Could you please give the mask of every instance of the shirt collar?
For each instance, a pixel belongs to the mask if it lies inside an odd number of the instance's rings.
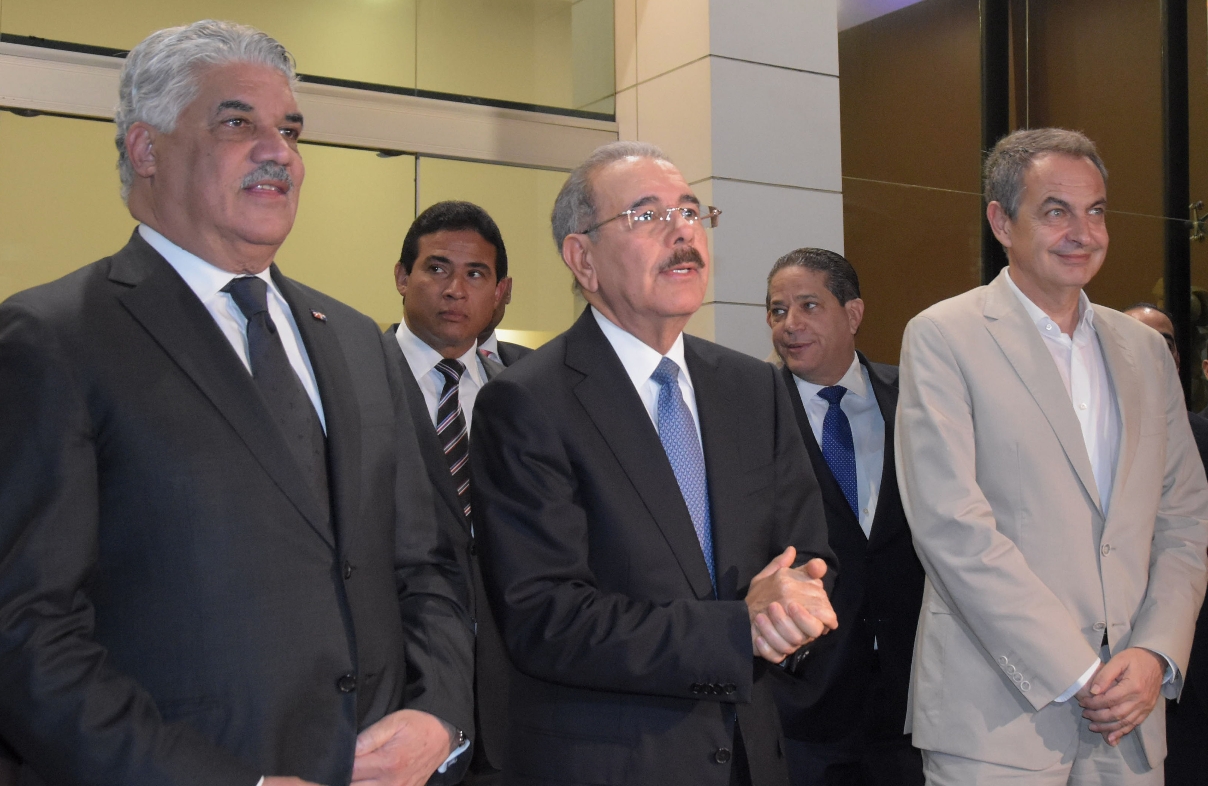
[[[863,399],[867,397],[869,393],[868,385],[863,372],[858,356],[853,353],[853,361],[843,376],[835,385],[848,389],[849,393],[858,398]],[[825,386],[812,383],[797,376],[798,388],[802,393],[803,400],[808,400],[817,394]]]
[[[235,278],[241,276],[219,268],[175,244],[146,224],[139,224],[138,231],[140,236],[170,264],[203,303],[209,302]],[[265,281],[271,291],[280,297],[280,293],[272,280],[270,270],[267,268],[256,276]]]
[[[616,353],[635,387],[640,389],[651,377],[664,356],[636,337],[613,323],[593,306],[590,311]],[[681,379],[686,382],[691,391],[692,386],[685,360],[683,336],[681,331],[666,356],[677,364],[681,372]]]
[[[444,357],[411,331],[404,317],[396,329],[396,339],[416,379],[421,378],[433,371],[435,367]],[[481,387],[483,383],[476,348],[473,346],[457,359],[462,363],[473,380]]]
[[[1026,296],[1013,280],[1008,267],[1006,274],[1006,280],[1011,290],[1019,300],[1042,335],[1045,335],[1047,327],[1052,325],[1054,330],[1060,335],[1060,328],[1044,311]],[[1085,292],[1080,290],[1079,295],[1079,318],[1075,328],[1075,334],[1081,334],[1087,331],[1094,332],[1094,327],[1093,323],[1094,311]]]
[[[498,348],[498,339],[495,331],[492,331],[490,335],[486,340],[479,343],[477,348],[481,351],[486,351],[497,357],[499,355]]]

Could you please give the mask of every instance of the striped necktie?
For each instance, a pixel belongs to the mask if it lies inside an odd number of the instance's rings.
[[[460,404],[460,379],[467,369],[459,360],[446,358],[441,360],[434,368],[446,378],[438,405],[436,429],[467,521],[471,518],[470,481],[468,459],[468,436],[466,423]]]

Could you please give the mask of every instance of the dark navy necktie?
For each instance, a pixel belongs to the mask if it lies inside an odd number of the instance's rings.
[[[305,473],[326,518],[330,515],[325,436],[314,405],[289,361],[277,328],[268,312],[266,281],[257,277],[247,276],[233,279],[222,291],[229,293],[247,320],[246,334],[252,375],[277,425]]]
[[[434,368],[444,376],[445,382],[437,408],[437,431],[466,519],[471,519],[470,478],[468,463],[468,441],[467,426],[460,403],[460,379],[467,369],[459,360],[446,358],[438,362]]]
[[[669,358],[664,357],[650,378],[660,386],[657,404],[657,430],[689,512],[715,591],[716,581],[711,526],[711,518],[705,462],[695,423],[678,384],[679,366]]]
[[[853,436],[849,420],[839,404],[848,390],[841,386],[831,386],[820,389],[817,395],[829,404],[823,423],[821,450],[832,473],[854,514],[859,519],[858,485]]]

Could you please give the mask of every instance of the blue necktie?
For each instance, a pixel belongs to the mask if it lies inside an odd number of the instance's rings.
[[[858,503],[857,476],[853,437],[849,419],[840,406],[840,402],[848,390],[841,386],[831,386],[820,389],[817,395],[828,402],[829,406],[824,419],[821,449],[824,457],[834,477],[841,489],[854,514],[859,520]]]
[[[687,507],[715,590],[716,582],[706,470],[702,449],[691,413],[682,395],[678,381],[679,367],[671,359],[664,357],[650,378],[660,386],[657,404],[658,433]]]

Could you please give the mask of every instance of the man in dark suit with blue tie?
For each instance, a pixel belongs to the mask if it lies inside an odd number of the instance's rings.
[[[510,742],[505,782],[515,784],[787,784],[769,678],[778,664],[835,625],[822,580],[829,558],[821,501],[782,381],[765,363],[682,332],[703,301],[710,262],[705,228],[714,226],[721,211],[702,205],[676,168],[651,144],[620,142],[600,148],[569,176],[555,203],[552,220],[556,243],[590,307],[568,330],[495,378],[479,395],[472,432],[473,500],[488,594],[516,670],[510,702]]]
[[[856,271],[841,255],[822,249],[803,247],[777,260],[768,276],[767,319],[798,424],[822,491],[831,545],[842,569],[831,597],[840,626],[801,661],[794,679],[780,674],[776,694],[785,729],[788,762],[793,786],[869,785],[906,786],[923,783],[921,756],[903,732],[913,646],[925,575],[915,553],[897,489],[893,445],[894,416],[897,400],[897,367],[871,362],[855,350],[855,337],[865,312]]]
[[[273,261],[294,222],[304,170],[297,143],[304,124],[293,93],[293,59],[280,43],[250,27],[207,21],[154,33],[130,52],[123,67],[116,121],[122,194],[139,225],[123,249],[56,281],[15,295],[0,306],[0,737],[20,759],[22,784],[197,784],[235,786],[368,782],[423,784],[438,768],[454,779],[471,721],[472,636],[452,534],[438,528],[397,366],[371,319],[283,275]]]

